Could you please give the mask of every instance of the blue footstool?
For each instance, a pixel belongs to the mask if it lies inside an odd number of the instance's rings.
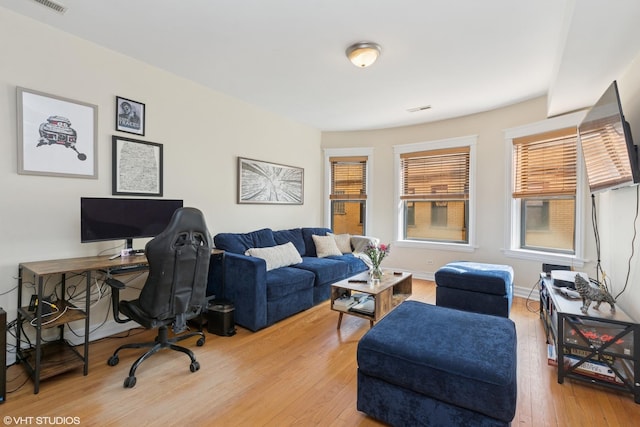
[[[515,325],[510,319],[436,306],[415,301],[405,301],[371,328],[357,344],[357,409],[377,419],[394,426],[509,426],[515,414],[517,389],[517,348]]]
[[[436,290],[436,305],[480,313],[509,317],[513,296],[513,280],[514,274],[512,266],[471,262],[451,262],[437,270],[435,274]]]

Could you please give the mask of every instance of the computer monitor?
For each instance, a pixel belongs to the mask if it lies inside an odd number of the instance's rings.
[[[80,205],[81,239],[82,243],[125,239],[125,249],[131,249],[133,239],[154,237],[165,229],[175,211],[183,206],[183,200],[161,199],[98,198],[82,197]]]

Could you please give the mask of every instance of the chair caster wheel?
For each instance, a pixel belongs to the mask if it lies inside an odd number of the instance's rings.
[[[191,372],[195,372],[199,370],[200,369],[200,365],[198,361],[195,361],[190,364],[190,370]]]
[[[113,355],[115,356],[112,356],[108,359],[107,364],[110,366],[116,366],[119,362],[119,358],[117,355]]]
[[[196,344],[198,345],[196,346],[203,346],[205,343],[205,339],[206,338],[202,337],[198,339]]]
[[[136,377],[134,376],[129,376],[131,377],[127,377],[124,382],[124,388],[132,388],[135,386],[136,382]]]

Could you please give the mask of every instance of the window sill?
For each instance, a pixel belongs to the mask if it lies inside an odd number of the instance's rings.
[[[450,251],[470,253],[475,251],[477,248],[469,244],[444,243],[432,242],[427,242],[411,240],[399,240],[395,242],[395,246],[402,247],[412,248],[433,249]]]
[[[509,250],[503,250],[504,255],[507,257],[553,264],[566,265],[574,267],[583,267],[588,260],[580,258],[575,255],[565,254],[557,254],[549,252],[542,252],[540,251],[508,249]]]

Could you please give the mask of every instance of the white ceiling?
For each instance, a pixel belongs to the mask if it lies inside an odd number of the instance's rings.
[[[590,106],[614,79],[618,79],[640,51],[640,0],[223,0],[54,0],[68,8],[65,14],[57,13],[31,0],[0,0],[1,6],[273,112],[324,131],[376,129],[429,122],[489,110],[547,94],[549,116]],[[347,61],[344,49],[358,40],[380,43],[383,53],[373,66],[360,70]],[[406,110],[430,104],[431,109],[413,113]],[[138,100],[137,94],[121,94]]]

